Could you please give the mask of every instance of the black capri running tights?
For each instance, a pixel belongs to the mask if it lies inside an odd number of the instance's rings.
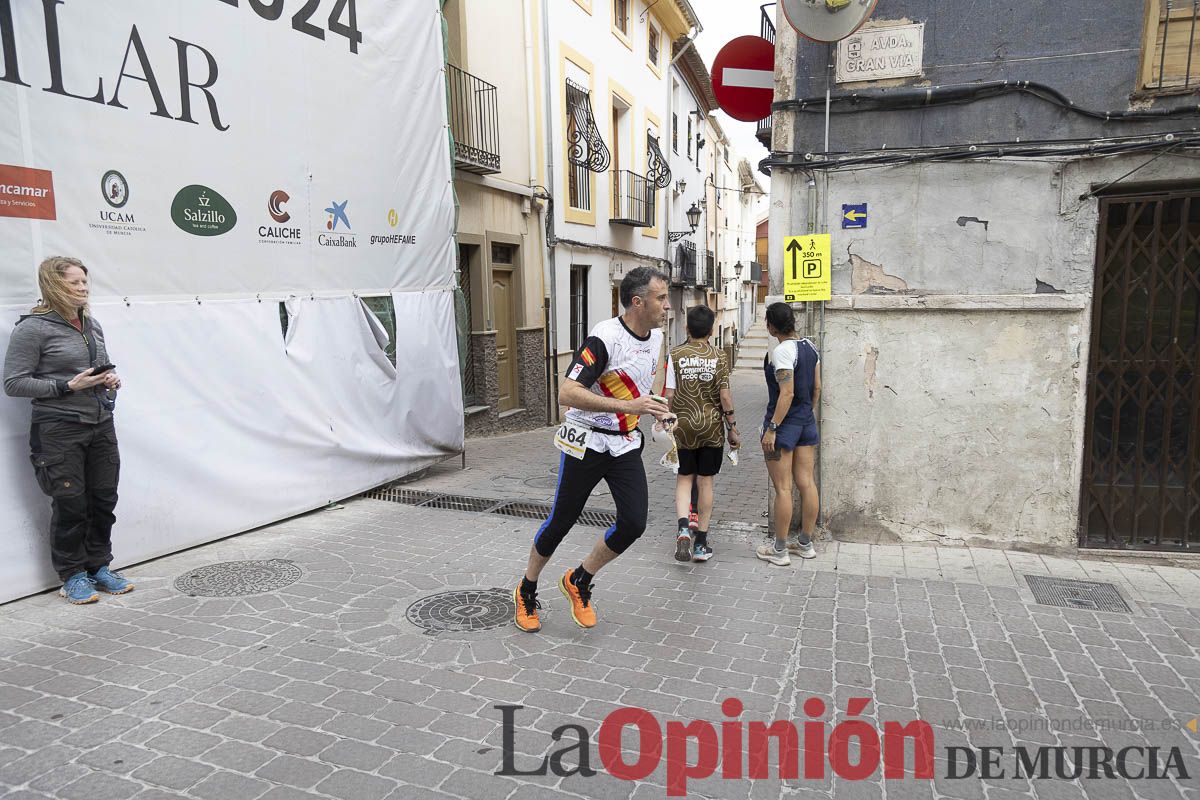
[[[621,554],[638,539],[645,530],[648,510],[648,490],[640,447],[618,456],[587,450],[582,460],[565,455],[561,455],[555,499],[550,516],[540,527],[535,537],[534,546],[541,556],[549,558],[567,533],[577,521],[592,491],[602,478],[607,482],[615,503],[617,515],[616,523],[605,532],[605,544],[616,553]]]

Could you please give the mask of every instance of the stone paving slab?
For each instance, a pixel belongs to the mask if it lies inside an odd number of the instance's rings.
[[[679,754],[660,736],[671,723],[711,725],[725,765],[724,748],[776,751],[748,744],[752,723],[794,723],[806,763],[805,723],[820,725],[822,743],[853,716],[878,733],[889,722],[926,721],[934,737],[933,778],[884,780],[881,769],[851,781],[842,768],[802,780],[723,778],[720,773],[687,781],[690,797],[731,798],[1184,798],[1199,800],[1200,736],[1185,726],[1200,714],[1200,613],[1195,570],[1141,562],[1058,557],[987,549],[821,542],[819,558],[778,569],[752,557],[762,533],[763,465],[749,447],[740,467],[722,472],[713,537],[719,555],[707,564],[678,564],[671,559],[670,473],[651,467],[651,497],[662,499],[645,537],[601,573],[595,586],[600,625],[587,632],[574,626],[553,581],[586,554],[600,530],[581,526],[569,535],[543,578],[544,631],[532,636],[507,625],[473,633],[425,633],[406,616],[411,604],[440,592],[512,588],[523,568],[537,521],[362,499],[131,568],[137,591],[72,608],[50,593],[0,606],[0,796],[7,798],[268,798],[411,799],[454,798],[660,798],[668,795],[668,764],[701,756],[694,740]],[[466,472],[448,463],[408,486],[487,497],[551,498],[548,431],[471,442]],[[1017,747],[1110,747],[1175,748],[1187,780],[1014,778]],[[641,781],[620,780],[605,772],[598,748],[602,723],[612,712],[638,707],[651,714],[664,754]],[[237,597],[190,597],[174,585],[188,570],[231,561],[292,562],[299,579],[271,592]],[[1084,577],[1116,584],[1133,609],[1126,615],[1034,604],[1026,574]],[[512,766],[525,773],[585,735],[594,775],[503,775],[505,730],[502,706],[512,706]],[[979,759],[985,746],[996,747],[1007,777],[948,778],[970,751]],[[755,382],[734,377],[741,424],[753,428]],[[626,763],[635,762],[636,729],[622,735]],[[858,715],[847,713],[856,696],[871,700]],[[561,763],[577,766],[578,749]]]
[[[506,626],[473,634],[424,634],[404,616],[410,603],[439,591],[512,586],[524,565],[535,521],[362,500],[132,568],[136,592],[73,608],[49,593],[0,607],[0,784],[10,797],[116,798],[648,798],[667,796],[666,760],[636,784],[604,774],[597,749],[600,723],[617,708],[644,707],[664,730],[668,722],[793,721],[802,731],[807,700],[824,703],[825,737],[843,720],[851,697],[872,699],[860,717],[874,729],[919,718],[934,726],[934,780],[848,780],[834,775],[798,781],[705,778],[688,782],[689,797],[721,798],[844,797],[1098,797],[1195,798],[1192,781],[1034,780],[1011,778],[1016,745],[1176,747],[1191,776],[1200,773],[1200,738],[1181,726],[1200,712],[1200,609],[1146,602],[1131,616],[1038,606],[1009,586],[832,571],[828,559],[776,568],[750,557],[748,548],[727,547],[709,564],[676,565],[665,548],[642,542],[600,574],[595,590],[601,623],[588,632],[574,626],[552,581],[586,552],[599,532],[581,527],[568,537],[544,578],[545,629],[534,636]],[[190,597],[174,589],[175,578],[189,570],[221,561],[289,559],[303,572],[297,582],[268,594],[231,598]],[[585,730],[597,776],[502,776],[503,705],[524,706],[514,713],[514,766],[527,772]],[[1007,747],[1005,780],[947,779],[946,747]],[[1171,729],[1126,730],[1133,720],[1167,721]],[[728,697],[742,704],[736,719],[721,708]]]

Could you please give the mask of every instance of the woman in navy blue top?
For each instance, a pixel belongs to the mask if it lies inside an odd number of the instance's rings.
[[[819,504],[819,498],[814,478],[815,447],[820,441],[814,409],[819,400],[821,385],[819,355],[811,341],[796,334],[794,312],[788,304],[780,302],[767,307],[766,318],[768,333],[780,342],[770,356],[764,359],[764,370],[768,391],[768,402],[763,425],[762,445],[775,494],[773,510],[775,541],[757,548],[757,557],[782,567],[790,564],[789,552],[806,559],[816,556],[812,541]],[[788,530],[792,515],[792,485],[799,489],[802,505],[802,525],[797,535],[789,539]]]

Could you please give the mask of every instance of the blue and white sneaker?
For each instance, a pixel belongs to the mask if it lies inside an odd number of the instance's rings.
[[[693,550],[692,561],[697,562],[705,562],[713,556],[713,550],[705,544],[696,544]]]
[[[81,571],[68,577],[60,590],[59,594],[72,604],[86,604],[98,601],[99,596],[95,589],[94,584],[86,572]]]
[[[110,570],[108,566],[104,566],[89,576],[95,586],[106,593],[115,594],[123,594],[131,591],[135,588],[134,584],[118,573]]]

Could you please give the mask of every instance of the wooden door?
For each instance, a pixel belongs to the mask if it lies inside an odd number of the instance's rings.
[[[496,348],[499,391],[498,400],[498,411],[503,412],[517,407],[518,398],[517,387],[517,364],[516,341],[513,308],[513,272],[508,270],[493,270],[492,287],[492,304],[496,334]]]

